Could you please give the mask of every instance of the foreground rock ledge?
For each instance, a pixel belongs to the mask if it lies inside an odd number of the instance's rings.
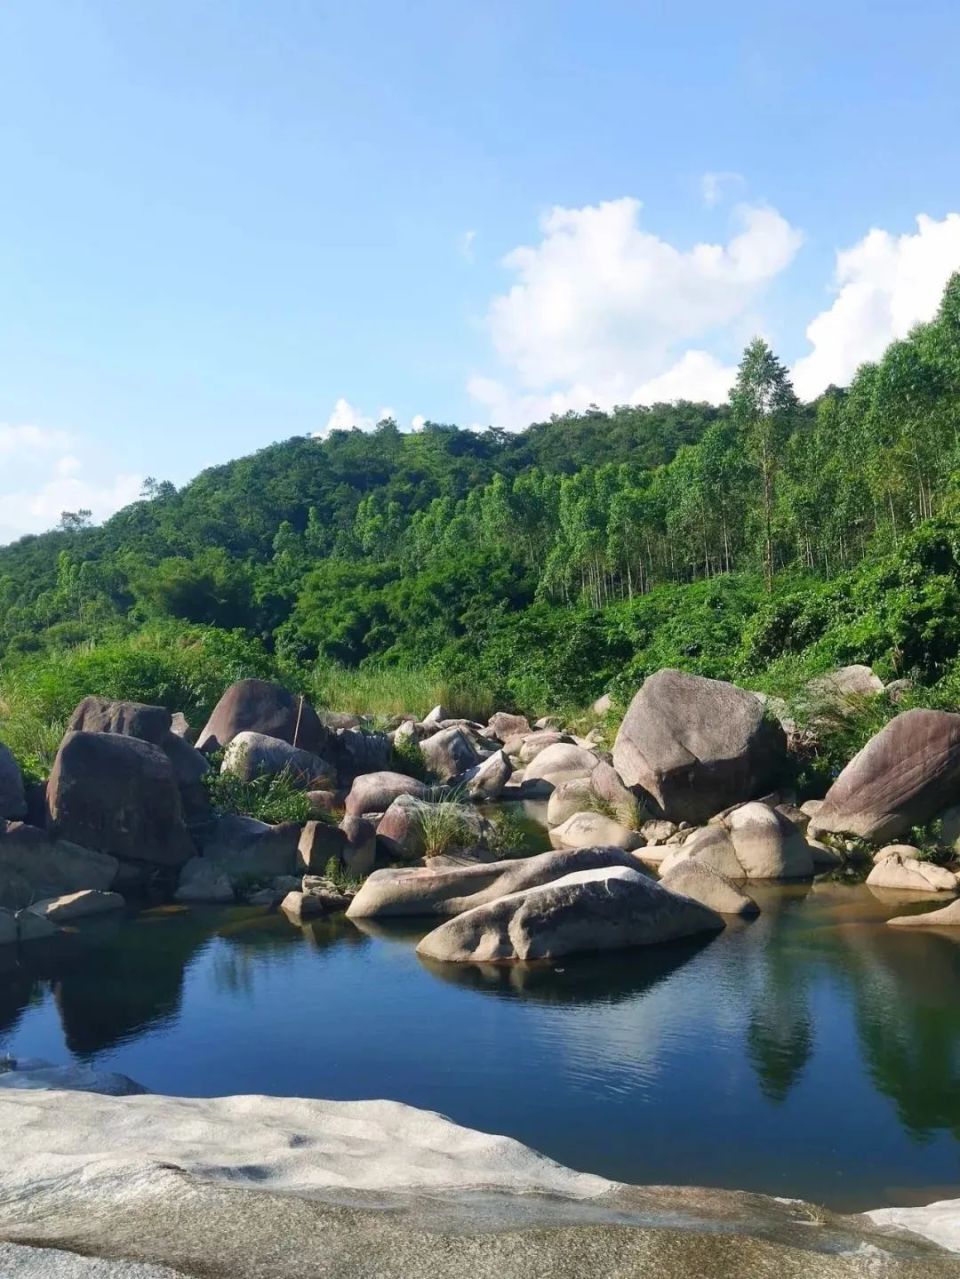
[[[917,1237],[886,1232],[864,1217],[841,1218],[759,1195],[686,1188],[630,1187],[566,1169],[510,1139],[467,1130],[435,1114],[388,1101],[335,1102],[259,1097],[193,1099],[143,1095],[107,1096],[64,1088],[97,1088],[99,1079],[88,1069],[0,1075],[0,1149],[18,1156],[0,1158],[0,1240],[115,1259],[95,1277],[131,1274],[120,1262],[169,1267],[175,1274],[234,1279],[286,1279],[301,1275],[381,1279],[580,1279],[585,1275],[671,1279],[745,1279],[774,1274],[779,1279],[943,1279],[960,1275],[960,1259]],[[82,1266],[58,1269],[56,1253],[41,1259],[9,1247],[0,1256],[22,1276],[87,1274]],[[898,1222],[929,1222],[947,1241],[952,1207],[938,1204],[936,1209],[898,1210]],[[107,1076],[103,1086],[118,1092],[117,1076]]]

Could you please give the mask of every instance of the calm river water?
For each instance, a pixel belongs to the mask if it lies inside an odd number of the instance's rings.
[[[422,929],[333,921],[295,928],[285,918],[246,908],[210,910],[165,909],[87,927],[18,963],[0,950],[0,1053],[80,1060],[126,1073],[154,1090],[177,1094],[271,1093],[347,1099],[385,1097],[436,1110],[477,1129],[507,1133],[571,1166],[633,1182],[690,1183],[753,1189],[850,1209],[960,1195],[960,935],[887,930],[882,921],[906,909],[903,897],[880,900],[865,887],[824,882],[811,886],[755,889],[763,914],[704,942],[563,961],[547,968],[488,969],[426,966],[413,951]]]

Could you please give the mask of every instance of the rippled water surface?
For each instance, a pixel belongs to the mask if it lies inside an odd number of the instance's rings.
[[[629,1181],[721,1185],[798,1196],[845,1209],[960,1195],[960,934],[888,930],[882,921],[917,906],[894,897],[880,900],[863,886],[821,885],[757,890],[763,915],[705,942],[562,961],[547,968],[491,969],[426,965],[413,950],[424,929],[333,921],[295,928],[283,917],[240,908],[219,911],[168,909],[84,928],[20,962],[0,949],[0,1052],[88,1062],[127,1073],[154,1090],[181,1094],[272,1093],[349,1099],[387,1097],[440,1111],[467,1125],[509,1134],[574,1167]]]

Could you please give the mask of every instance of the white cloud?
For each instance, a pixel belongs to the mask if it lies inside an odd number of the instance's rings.
[[[729,369],[699,344],[712,337],[724,337],[754,307],[767,285],[791,263],[803,236],[772,207],[740,205],[735,212],[738,229],[725,244],[702,243],[682,250],[639,226],[640,201],[628,197],[578,209],[554,208],[543,220],[540,244],[516,249],[504,261],[518,279],[508,292],[492,301],[488,318],[491,338],[508,374],[502,378],[474,375],[467,388],[488,410],[494,424],[516,428],[535,418],[597,404],[603,407],[653,398],[724,398],[732,375]]]
[[[77,455],[83,444],[64,431],[23,424],[0,424],[0,458],[4,459],[3,477],[0,481],[0,543],[11,541],[25,534],[42,532],[56,525],[63,510],[89,509],[95,522],[99,522],[138,497],[143,478],[130,472],[103,476],[102,467]],[[85,471],[97,469],[96,478],[87,478]]]
[[[704,203],[706,207],[711,208],[720,203],[723,198],[724,188],[730,185],[742,184],[744,180],[741,174],[731,171],[724,172],[706,172],[701,179],[701,190]]]
[[[333,430],[347,430],[356,429],[367,432],[373,431],[379,422],[385,419],[396,419],[395,410],[389,406],[381,408],[375,416],[365,414],[354,406],[343,396],[336,401],[333,409],[324,427],[314,434],[313,438],[326,439]],[[415,414],[406,429],[410,431],[418,431],[423,428],[426,418],[421,414]]]
[[[878,359],[891,341],[906,336],[915,324],[933,318],[949,275],[960,267],[960,213],[949,213],[940,221],[919,214],[916,233],[897,236],[880,229],[871,229],[857,245],[837,253],[834,284],[837,292],[833,304],[814,318],[805,332],[813,350],[798,361],[793,370],[794,384],[801,398],[811,399],[831,384],[847,384],[861,363]]]
[[[474,259],[474,245],[477,233],[472,228],[463,233],[459,241],[459,251],[462,257],[467,261],[472,263]]]

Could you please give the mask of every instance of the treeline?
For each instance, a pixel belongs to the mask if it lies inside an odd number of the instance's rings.
[[[957,654],[944,630],[956,587],[957,482],[960,436],[960,277],[951,279],[937,317],[860,370],[847,389],[831,388],[812,405],[798,403],[782,365],[760,340],[748,346],[729,405],[678,404],[566,415],[514,435],[431,423],[414,435],[384,421],[373,433],[335,432],[326,440],[296,438],[200,475],[181,490],[150,480],[141,499],[98,528],[84,527],[83,513],[66,513],[61,529],[0,549],[0,655],[6,664],[164,622],[244,630],[270,659],[301,669],[321,664],[398,664],[479,676],[518,700],[584,698],[625,671],[633,680],[657,654],[711,673],[733,673],[820,645],[818,658],[881,661],[893,672],[935,679]],[[917,636],[914,612],[928,614],[926,640]],[[860,636],[826,642],[857,621]],[[844,601],[859,614],[842,618]]]

